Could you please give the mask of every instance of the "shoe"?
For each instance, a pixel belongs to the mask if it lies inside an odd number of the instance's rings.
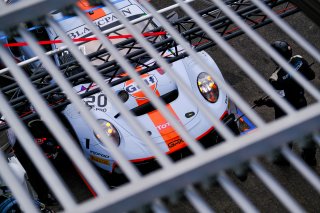
[[[249,171],[250,171],[248,167],[244,165],[242,165],[240,166],[233,171],[236,177],[242,182],[246,181],[247,180]]]
[[[49,193],[46,199],[42,201],[45,205],[50,206],[54,206],[59,204],[57,200],[53,197],[54,196]]]
[[[246,174],[236,174],[236,177],[242,182],[246,181],[248,177],[248,176],[247,172]]]
[[[277,158],[272,162],[275,164],[275,165],[288,167],[289,165],[290,167],[290,163],[283,157],[279,157]]]
[[[317,161],[315,155],[312,155],[305,152],[302,152],[301,156],[302,158],[308,165],[313,167],[317,165]]]

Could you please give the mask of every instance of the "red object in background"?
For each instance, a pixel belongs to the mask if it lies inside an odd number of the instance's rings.
[[[16,42],[14,43],[8,43],[4,44],[4,47],[15,47],[22,46],[26,46],[29,44],[26,42]],[[63,41],[61,40],[42,40],[44,41],[39,41],[38,44],[42,45],[55,44],[59,43],[63,43]],[[120,39],[133,38],[133,36],[129,34],[123,34],[125,35],[107,36],[108,39]],[[144,33],[141,35],[145,37],[156,36],[162,36],[168,34],[165,32],[153,32],[149,33]],[[98,40],[97,38],[93,37],[91,38],[83,38],[73,39],[74,42],[87,42],[89,41]]]

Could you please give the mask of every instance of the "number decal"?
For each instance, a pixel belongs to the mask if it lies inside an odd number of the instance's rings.
[[[86,97],[84,101],[88,107],[92,108],[95,107],[95,101],[97,106],[98,107],[103,108],[107,106],[107,97],[105,95],[101,94],[97,95],[94,95]]]
[[[106,107],[107,105],[107,97],[105,95],[101,94],[100,94],[96,97],[98,97],[97,104],[98,107]]]
[[[93,96],[88,96],[85,101],[86,105],[91,108],[93,108],[94,107],[95,99],[97,97]]]

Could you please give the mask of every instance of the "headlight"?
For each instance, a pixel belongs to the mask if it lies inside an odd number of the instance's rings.
[[[120,137],[118,131],[116,129],[109,121],[101,119],[98,119],[98,121],[100,125],[108,136],[112,138],[115,144],[118,146],[120,145]],[[98,134],[94,133],[95,136],[102,144],[101,140],[101,136]]]
[[[211,76],[207,73],[203,72],[198,75],[197,82],[198,88],[203,97],[209,102],[211,103],[215,103],[218,99],[219,95],[219,90],[217,84],[213,81]]]

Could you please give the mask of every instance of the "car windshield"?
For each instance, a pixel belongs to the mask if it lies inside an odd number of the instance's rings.
[[[107,35],[110,41],[114,44],[116,44],[131,38],[131,34],[125,29],[121,29],[113,32]],[[103,49],[101,42],[96,40],[97,41],[91,41],[79,46],[79,49],[86,55],[90,55],[88,54],[94,53],[102,49]],[[98,66],[107,61],[109,61],[115,59],[108,53],[104,53],[106,54],[101,54],[96,57],[90,59],[95,66]],[[152,24],[151,25],[149,21],[144,21],[135,25],[139,30],[142,33],[153,30],[155,25]],[[120,54],[121,52],[123,56],[129,53],[127,48],[120,48]],[[134,46],[130,46],[132,47],[131,51],[134,49],[140,48],[140,44],[135,44]]]
[[[81,19],[77,17],[73,17],[67,18],[61,15],[61,13],[55,12],[53,15],[67,34],[73,39],[86,38],[92,36],[92,33],[87,26],[83,23]],[[109,53],[95,54],[98,50],[104,49],[100,41],[94,40],[79,45],[79,49],[81,50],[84,55],[91,55],[90,60],[94,66],[98,66],[106,62],[114,59]],[[107,8],[103,7],[88,13],[87,12],[88,16],[93,22],[96,25],[103,31],[110,29],[120,24],[116,16],[112,13],[106,13]],[[142,16],[146,15],[145,11],[141,9],[140,5],[134,4],[130,4],[118,10],[131,21]],[[113,32],[106,35],[113,44],[117,44],[127,39],[130,39],[131,37],[130,33],[124,28]],[[157,26],[152,19],[148,19],[135,24],[136,28],[142,33],[150,31],[157,27]],[[133,46],[131,43],[131,49],[125,48],[119,48],[121,54],[126,55],[133,50],[141,47],[137,44],[135,42]],[[59,64],[62,64],[66,61],[60,61],[63,53],[56,56]],[[62,44],[55,44],[55,48],[58,48],[62,46]],[[54,39],[60,39],[56,35]],[[102,12],[101,9],[105,9]],[[93,53],[95,55],[92,57]]]

